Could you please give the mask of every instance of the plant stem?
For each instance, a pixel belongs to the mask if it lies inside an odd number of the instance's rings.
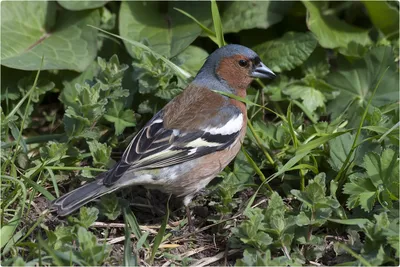
[[[58,141],[67,136],[64,134],[50,134],[48,135],[43,135],[35,136],[24,139],[24,142],[27,144],[44,143],[50,141]],[[6,149],[11,147],[16,144],[16,141],[11,141],[13,142],[3,143],[1,144],[1,148]]]
[[[275,165],[276,165],[274,161],[268,152],[264,147],[261,142],[260,139],[254,129],[249,119],[247,125],[248,123],[249,128],[253,135],[258,145],[271,165],[275,167]]]

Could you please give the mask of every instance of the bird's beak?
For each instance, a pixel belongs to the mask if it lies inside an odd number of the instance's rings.
[[[273,72],[266,66],[261,62],[253,69],[253,70],[251,74],[252,77],[257,78],[267,78],[272,79],[276,77],[275,73]]]

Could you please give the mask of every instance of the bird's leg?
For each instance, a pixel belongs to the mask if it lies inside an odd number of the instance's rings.
[[[190,210],[189,206],[185,206],[186,210],[187,218],[188,220],[189,232],[193,232],[194,230],[192,221],[191,216]]]
[[[189,232],[193,232],[193,230],[194,230],[192,221],[190,212],[189,205],[191,201],[194,196],[194,195],[189,194],[191,195],[186,195],[183,200],[183,203],[186,209],[186,213],[189,227]]]

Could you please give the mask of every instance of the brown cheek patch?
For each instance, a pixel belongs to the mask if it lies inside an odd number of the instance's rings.
[[[247,59],[241,56],[237,55],[235,56],[229,57],[222,59],[217,70],[217,74],[228,83],[229,86],[235,89],[237,94],[243,98],[246,94],[246,90],[248,86],[249,86],[253,79],[249,76],[248,72],[248,68],[238,66],[237,62],[242,59]]]

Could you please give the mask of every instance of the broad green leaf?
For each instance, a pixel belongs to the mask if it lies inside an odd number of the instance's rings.
[[[1,17],[2,43],[1,60],[1,64],[11,68],[27,70],[38,70],[44,55],[42,70],[55,69],[68,69],[83,72],[93,60],[97,52],[97,31],[86,25],[99,25],[100,21],[100,15],[98,10],[77,12],[63,11],[56,14],[56,2],[47,1],[29,1],[24,3],[15,1],[2,2]]]
[[[364,46],[372,43],[368,35],[368,30],[361,29],[346,23],[335,16],[335,14],[325,14],[321,8],[323,4],[322,2],[308,1],[303,1],[303,3],[308,10],[307,23],[309,29],[314,33],[318,40],[320,45],[325,48],[347,48],[351,42]]]
[[[202,30],[198,25],[189,18],[174,9],[178,8],[190,14],[207,26],[210,21],[210,11],[209,4],[202,2],[173,2],[134,1],[130,2],[122,2],[120,9],[119,22],[120,35],[124,38],[139,42],[144,42],[154,51],[169,58],[173,57],[182,51],[192,43],[200,34]],[[132,49],[132,45],[125,41],[124,42],[129,53],[133,56]]]
[[[108,109],[106,114],[104,116],[105,119],[110,122],[114,123],[115,129],[115,135],[119,135],[123,132],[126,127],[132,127],[136,125],[136,121],[135,118],[134,113],[131,109],[123,110],[124,106],[122,102],[120,101],[112,101],[112,106]]]
[[[364,166],[367,171],[369,177],[376,188],[380,189],[381,185],[385,187],[397,197],[399,197],[399,179],[398,181],[399,174],[399,170],[398,153],[396,153],[391,149],[385,149],[381,155],[374,153],[368,153],[364,158]]]
[[[281,21],[286,13],[293,4],[289,2],[265,1],[233,1],[231,2],[223,2],[224,6],[222,17],[222,22],[225,33],[236,32],[243,30],[256,28],[265,29]]]
[[[288,32],[284,36],[279,39],[277,39],[260,44],[254,47],[254,51],[258,53],[262,60],[270,68],[274,71],[279,72],[291,70],[300,65],[309,57],[316,47],[317,41],[311,33]]]
[[[333,169],[338,172],[341,168],[346,159],[346,158],[350,151],[354,140],[354,135],[350,134],[351,133],[347,133],[345,134],[340,136],[336,138],[331,140],[328,142],[329,146],[329,153],[330,157],[329,157],[328,161]],[[354,153],[352,157],[350,160],[354,159]]]
[[[320,91],[313,88],[309,86],[298,84],[294,84],[289,86],[282,89],[282,92],[287,95],[289,95],[291,99],[301,99],[303,104],[310,112],[314,112],[318,107],[324,107],[325,105],[326,99],[325,97]]]
[[[99,0],[91,1],[93,0],[79,1],[64,1],[58,0],[57,2],[64,8],[70,10],[77,11],[89,9],[92,9],[104,6],[110,0],[97,1]]]
[[[196,46],[191,45],[171,60],[184,69],[190,72],[193,76],[198,72],[205,62],[208,56],[208,52],[201,48]]]
[[[362,1],[366,8],[370,18],[373,24],[386,35],[394,34],[396,31],[398,36],[399,28],[399,11],[392,7],[385,1],[368,1],[364,0]]]
[[[2,249],[13,236],[15,231],[16,231],[21,221],[21,210],[19,209],[17,210],[16,210],[13,217],[8,221],[4,223],[2,223],[2,225],[0,229],[0,248]]]
[[[341,62],[341,70],[331,73],[326,77],[327,83],[333,88],[340,92],[339,96],[327,106],[328,112],[335,118],[340,115],[347,105],[352,101],[356,100],[354,104],[354,110],[358,107],[363,108],[366,104],[371,95],[379,77],[380,77],[388,66],[389,68],[385,74],[375,95],[371,102],[372,106],[378,107],[382,105],[388,104],[399,99],[398,89],[399,87],[399,77],[396,73],[396,68],[394,64],[394,56],[390,47],[381,46],[373,49],[366,54],[365,58],[357,61],[352,64],[346,61]],[[351,115],[360,117],[354,111]]]

